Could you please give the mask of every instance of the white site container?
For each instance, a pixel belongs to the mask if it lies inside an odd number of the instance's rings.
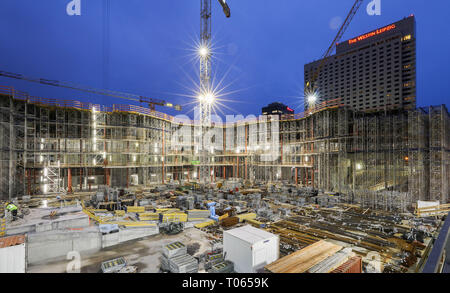
[[[249,225],[225,231],[223,232],[223,247],[226,259],[232,261],[234,264],[234,270],[238,273],[253,273],[267,265],[275,261],[279,258],[279,236],[254,227]]]
[[[24,236],[20,235],[21,236],[15,236],[0,238],[0,273],[26,273],[26,244]]]

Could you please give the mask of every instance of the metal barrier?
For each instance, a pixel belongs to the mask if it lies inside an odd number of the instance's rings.
[[[429,255],[422,271],[422,273],[439,273],[442,268],[443,257],[445,256],[445,247],[449,237],[450,227],[450,213],[446,215],[446,219],[443,225],[437,238],[434,242],[432,250]]]
[[[443,205],[432,206],[430,207],[416,208],[415,213],[418,217],[422,217],[435,216],[444,215],[449,213],[450,211],[450,204],[441,204]]]

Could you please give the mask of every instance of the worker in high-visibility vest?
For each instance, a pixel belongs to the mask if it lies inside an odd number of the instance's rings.
[[[18,210],[17,206],[12,203],[6,203],[6,210],[10,212],[11,213],[13,218],[12,220],[15,221],[17,218],[17,214]]]

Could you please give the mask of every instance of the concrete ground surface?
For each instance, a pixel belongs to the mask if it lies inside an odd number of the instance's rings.
[[[160,260],[163,245],[176,241],[180,241],[187,246],[194,245],[199,247],[194,256],[201,254],[211,249],[207,234],[195,228],[189,228],[176,235],[168,235],[160,234],[148,237],[135,241],[131,241],[87,255],[81,255],[81,273],[97,273],[101,272],[101,263],[119,257],[124,257],[129,265],[133,265],[137,267],[137,273],[155,273],[159,272]],[[60,260],[47,263],[42,263],[38,265],[29,266],[26,272],[33,273],[65,273],[68,265],[71,260]]]

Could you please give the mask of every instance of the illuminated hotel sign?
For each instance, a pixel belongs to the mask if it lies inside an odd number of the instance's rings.
[[[388,31],[390,31],[396,28],[396,26],[397,25],[394,24],[378,29],[375,31],[365,34],[353,39],[350,39],[348,42],[350,45],[369,38],[382,34]]]

